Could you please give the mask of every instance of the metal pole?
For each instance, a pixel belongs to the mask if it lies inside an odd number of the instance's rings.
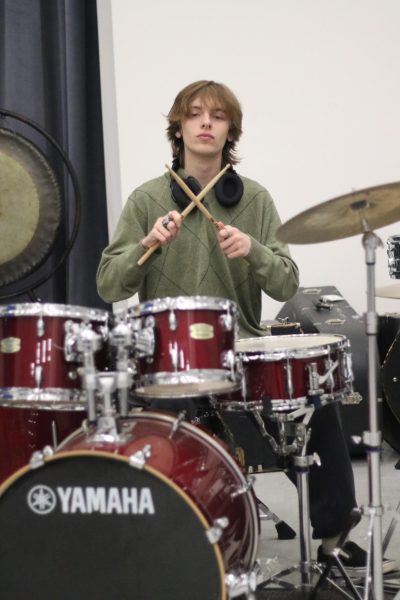
[[[380,239],[371,231],[366,231],[363,236],[363,244],[366,254],[367,276],[367,298],[366,331],[368,339],[368,347],[369,431],[363,433],[363,439],[368,456],[369,490],[369,506],[370,514],[373,519],[372,538],[372,565],[374,600],[384,600],[382,565],[383,558],[382,545],[382,516],[380,459],[381,443],[381,433],[378,428],[377,391],[376,371],[377,367],[377,355],[376,351],[377,337],[377,317],[375,307],[375,250],[381,243]]]

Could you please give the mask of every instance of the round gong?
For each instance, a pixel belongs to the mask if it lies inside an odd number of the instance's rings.
[[[48,255],[55,241],[62,214],[62,206],[60,190],[54,173],[46,158],[37,147],[20,135],[0,127],[0,286],[6,285],[25,277],[41,265]]]

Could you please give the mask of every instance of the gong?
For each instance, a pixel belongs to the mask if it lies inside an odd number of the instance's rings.
[[[8,285],[32,273],[44,262],[53,247],[62,216],[62,202],[60,190],[53,169],[43,154],[34,144],[15,132],[0,127],[0,286]]]

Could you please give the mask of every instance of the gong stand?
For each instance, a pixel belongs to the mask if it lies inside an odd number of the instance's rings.
[[[67,244],[61,256],[55,265],[50,271],[50,273],[44,276],[20,289],[0,295],[0,301],[10,299],[18,295],[27,294],[30,299],[35,302],[39,300],[33,291],[48,281],[66,260],[71,251],[77,237],[80,225],[81,211],[81,198],[78,180],[76,173],[68,157],[56,140],[38,124],[30,119],[17,113],[4,109],[0,108],[0,118],[10,117],[19,121],[27,125],[38,132],[42,136],[55,148],[65,167],[72,183],[72,189],[74,193],[74,200],[75,214],[71,233]],[[33,266],[28,272],[21,275],[21,278],[28,276],[38,269],[47,258],[46,254],[42,260]],[[6,283],[4,287],[7,287],[15,282]],[[21,135],[20,139],[25,139]]]

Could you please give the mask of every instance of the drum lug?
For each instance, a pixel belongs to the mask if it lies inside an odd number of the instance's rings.
[[[40,316],[37,321],[36,326],[37,336],[39,337],[43,337],[45,332],[45,324],[44,320],[42,316]]]
[[[221,315],[220,314],[219,320],[222,330],[228,332],[232,331],[234,321],[232,315],[229,313]]]
[[[294,390],[293,385],[292,365],[291,365],[289,360],[287,358],[286,364],[284,368],[286,372],[286,377],[287,393],[289,397],[289,399],[292,399]]]
[[[176,331],[178,326],[178,322],[177,317],[173,309],[171,309],[169,314],[168,321],[169,325],[169,329],[172,331]]]
[[[30,465],[32,469],[34,469],[42,467],[45,463],[45,459],[53,455],[54,451],[52,447],[48,445],[47,445],[40,451],[35,451],[32,455],[30,461]]]
[[[320,395],[324,392],[320,387],[320,377],[318,371],[316,362],[311,362],[307,367],[309,374],[309,386],[308,395]]]
[[[143,469],[147,461],[152,455],[152,448],[150,444],[146,444],[143,448],[130,456],[129,457],[129,465],[140,470]]]
[[[152,325],[146,325],[145,328],[135,331],[134,337],[135,341],[134,346],[135,351],[139,357],[148,357],[150,358],[154,356],[155,345],[154,324],[154,318]]]
[[[232,499],[237,497],[241,495],[247,494],[253,487],[255,483],[255,476],[249,476],[245,485],[239,486],[237,486],[236,490],[232,492],[231,492],[230,496]]]
[[[221,358],[222,366],[223,368],[228,369],[233,373],[236,362],[236,358],[235,353],[231,350],[227,350],[229,351],[224,351]]]
[[[34,378],[36,387],[39,388],[41,387],[43,375],[43,367],[39,365],[36,365],[34,368]]]
[[[213,526],[209,528],[206,532],[207,538],[210,543],[213,544],[217,543],[221,539],[223,532],[223,530],[227,528],[229,524],[229,519],[226,517],[222,517],[213,521]]]
[[[235,598],[239,596],[244,596],[248,600],[255,600],[256,597],[254,593],[257,588],[257,580],[261,571],[260,565],[257,561],[252,570],[247,572],[228,572],[225,576],[225,583],[228,590],[228,595],[229,599]]]

